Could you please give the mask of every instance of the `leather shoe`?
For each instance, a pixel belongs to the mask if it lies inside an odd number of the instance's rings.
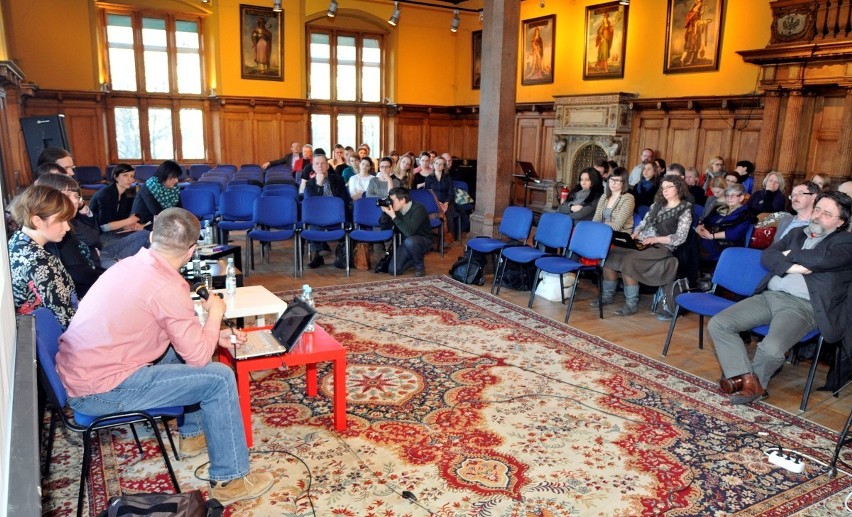
[[[742,378],[742,390],[731,397],[730,401],[732,405],[738,405],[747,404],[764,398],[768,396],[757,378],[754,374],[745,374],[741,376]]]
[[[732,394],[741,391],[743,388],[743,375],[739,375],[731,378],[721,378],[719,381],[720,388],[723,393],[728,394]]]
[[[415,269],[414,276],[417,277],[421,277],[425,276],[425,270],[423,269]]]
[[[324,260],[322,256],[318,253],[315,256],[308,265],[308,267],[314,269],[324,265]]]

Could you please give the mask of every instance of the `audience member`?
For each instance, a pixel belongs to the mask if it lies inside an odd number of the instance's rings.
[[[754,224],[754,216],[744,204],[745,190],[741,184],[736,184],[727,187],[725,191],[725,204],[715,206],[709,214],[704,214],[702,223],[696,227],[696,233],[701,239],[701,260],[715,264],[724,249],[731,247],[744,247],[747,233]]]
[[[305,198],[314,197],[337,197],[343,200],[345,205],[347,201],[347,188],[342,177],[335,174],[328,174],[329,167],[326,155],[318,149],[316,154],[314,154],[312,164],[314,176],[307,180],[304,191]],[[313,254],[313,258],[308,265],[309,268],[317,268],[323,265],[324,261],[319,248],[320,244],[314,243],[310,243],[308,252]]]
[[[300,185],[300,194],[304,191],[306,180],[313,176],[312,162],[315,152],[312,145],[306,143],[302,148],[302,158],[297,164],[298,168],[293,170],[294,178],[295,182]],[[324,149],[322,154],[325,154]],[[318,148],[317,152],[321,150]]]
[[[653,160],[653,162],[657,177],[662,177],[666,174],[667,168],[666,161],[659,157],[658,157]]]
[[[427,151],[423,151],[420,155],[419,166],[414,169],[414,176],[412,182],[412,188],[421,188],[428,176],[432,174],[431,161],[431,157]]]
[[[790,195],[791,207],[795,214],[785,214],[778,222],[773,242],[780,240],[790,231],[799,228],[805,227],[809,225],[817,197],[821,192],[819,186],[812,182],[807,181],[802,184],[794,186]]]
[[[628,174],[626,168],[618,167],[613,170],[605,184],[604,195],[599,198],[592,221],[602,222],[612,227],[613,231],[629,233],[633,232],[633,215],[635,203],[633,195],[627,192]]]
[[[764,190],[755,192],[748,201],[748,208],[755,214],[780,212],[784,210],[785,203],[784,192],[784,179],[779,173],[771,172],[763,179]]]
[[[446,159],[441,156],[437,156],[432,162],[432,174],[425,178],[424,188],[428,190],[434,195],[440,211],[447,226],[447,231],[459,236],[456,226],[455,190],[453,186],[452,179],[447,169]],[[444,245],[451,243],[451,236],[445,236]]]
[[[393,160],[389,157],[383,157],[379,163],[379,173],[374,177],[372,177],[367,188],[366,196],[376,198],[384,198],[388,197],[391,190],[396,187],[401,186],[401,182],[392,174],[393,168]]]
[[[746,160],[742,160],[737,162],[735,169],[735,171],[739,177],[738,182],[743,185],[747,194],[751,194],[753,189],[753,182],[754,180],[753,175],[755,168],[753,162]]]
[[[397,247],[396,253],[390,263],[388,273],[393,274],[401,274],[413,265],[416,277],[421,277],[425,275],[425,267],[424,256],[431,247],[433,235],[426,208],[421,204],[410,200],[410,190],[401,186],[391,190],[390,194],[391,206],[382,206],[383,215],[381,219],[383,228],[395,227],[403,236],[402,245]]]
[[[349,162],[349,166],[344,169],[341,175],[344,181],[344,183],[348,188],[348,184],[352,177],[358,174],[360,158],[358,157],[357,153],[353,153],[348,157]]]
[[[838,186],[837,191],[845,194],[849,196],[852,196],[852,181],[845,181]]]
[[[396,168],[393,170],[393,175],[399,182],[400,186],[404,186],[410,189],[413,178],[413,158],[408,154],[403,154],[400,158]]]
[[[69,151],[59,147],[50,146],[43,149],[38,158],[37,159],[37,166],[45,163],[52,162],[56,163],[62,167],[67,175],[74,176],[75,164],[72,156]]]
[[[578,184],[572,188],[566,200],[560,204],[557,211],[569,215],[575,222],[592,220],[600,198],[604,190],[600,175],[596,169],[592,168],[586,168],[581,172]]]
[[[711,195],[710,186],[711,179],[718,177],[725,178],[727,172],[722,157],[718,156],[715,156],[710,159],[708,166],[705,171],[703,180],[703,184],[706,193],[709,197]]]
[[[161,163],[157,168],[154,174],[144,184],[140,185],[132,205],[131,212],[137,216],[140,224],[144,226],[152,222],[155,216],[167,208],[180,206],[180,190],[177,184],[183,171],[175,161],[168,160]]]
[[[731,395],[730,404],[746,404],[767,397],[765,389],[774,373],[784,364],[786,352],[811,330],[818,329],[827,342],[836,342],[843,339],[849,310],[846,299],[852,278],[852,234],[846,232],[852,208],[852,199],[841,193],[826,193],[817,200],[810,223],[804,231],[792,231],[762,252],[761,262],[770,272],[758,288],[758,293],[722,311],[710,320],[709,329],[723,373],[720,385],[722,391]],[[762,325],[769,325],[769,334],[758,344],[752,361],[739,333]]]
[[[346,165],[345,150],[343,145],[339,144],[335,144],[332,151],[333,155],[333,159],[329,161],[330,169],[336,170],[339,165]]]
[[[106,272],[93,287],[68,329],[61,337],[56,361],[59,375],[69,395],[68,405],[73,409],[94,416],[118,411],[139,410],[168,406],[184,406],[185,410],[180,426],[181,452],[184,457],[198,455],[208,449],[209,461],[210,497],[218,499],[223,505],[260,496],[271,488],[275,478],[269,473],[251,471],[234,375],[231,369],[210,359],[217,346],[238,346],[247,339],[243,331],[220,330],[226,307],[225,301],[215,295],[200,303],[207,312],[205,325],[200,324],[190,297],[188,286],[178,271],[194,253],[200,228],[196,217],[184,209],[170,208],[161,212],[154,223],[151,249],[143,251]],[[230,343],[233,334],[236,345]]]
[[[623,279],[626,305],[614,313],[624,317],[638,312],[639,283],[654,286],[664,286],[675,281],[678,269],[678,261],[673,254],[677,247],[686,242],[692,224],[692,205],[685,200],[688,193],[687,185],[679,175],[668,175],[663,178],[654,203],[642,221],[634,230],[632,236],[643,248],[642,250],[617,247],[611,249],[604,268],[603,297],[602,304],[612,304],[619,271]]]
[[[634,196],[637,210],[641,207],[645,206],[649,206],[654,203],[659,186],[659,180],[656,173],[656,169],[653,163],[648,163],[644,165],[641,179],[633,188],[632,192]]]
[[[720,177],[714,177],[710,183],[710,188],[711,194],[707,199],[704,205],[704,209],[703,213],[709,213],[718,205],[724,204],[725,200],[724,193],[727,188],[727,184],[724,178]]]
[[[605,183],[609,177],[612,171],[608,161],[604,159],[594,160],[593,168],[600,174],[603,183]]]
[[[12,201],[11,214],[19,228],[10,238],[8,243],[13,301],[17,314],[29,314],[43,305],[52,311],[63,328],[67,327],[75,311],[76,296],[73,279],[57,257],[45,249],[46,243],[59,243],[70,229],[69,222],[78,211],[74,203],[59,191],[51,187],[36,185],[30,187]]]
[[[291,152],[279,159],[265,162],[260,166],[264,171],[271,166],[286,165],[290,167],[291,171],[295,172],[299,168],[298,165],[302,158],[302,154],[300,151],[300,143],[296,141],[291,143]]]
[[[726,188],[735,185],[739,184],[740,176],[735,173],[726,173],[725,178]]]
[[[637,185],[642,179],[645,165],[652,163],[654,156],[654,152],[651,148],[646,148],[641,151],[640,158],[640,163],[635,166],[630,173],[629,178],[629,186],[631,189]]]
[[[132,213],[132,208],[135,192],[133,185],[135,178],[134,168],[128,163],[120,163],[114,167],[109,185],[95,192],[89,202],[89,206],[95,219],[105,233],[104,238],[108,235],[116,235],[115,232],[141,230],[138,217]]]
[[[831,184],[830,179],[825,174],[816,173],[811,177],[810,181],[818,186],[821,192],[827,192],[831,190]]]
[[[684,175],[685,181],[688,186],[688,191],[693,197],[696,206],[704,207],[707,200],[707,196],[704,189],[699,183],[699,173],[695,167],[690,167],[685,170]]]
[[[59,174],[66,175],[66,169],[62,166],[54,162],[44,162],[37,166],[34,172],[33,177],[34,181],[38,179],[42,176],[49,174]]]
[[[347,184],[350,197],[353,201],[361,198],[367,191],[371,180],[374,178],[373,173],[373,160],[368,156],[360,157],[359,164],[358,174],[350,178]]]

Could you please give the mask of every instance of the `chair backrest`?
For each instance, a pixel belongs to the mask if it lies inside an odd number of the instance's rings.
[[[181,204],[183,208],[187,210],[200,219],[204,217],[213,215],[216,211],[216,194],[212,191],[208,189],[190,188],[182,189],[180,193]]]
[[[50,388],[48,395],[51,403],[60,411],[64,408],[67,400],[67,392],[58,375],[56,364],[56,355],[58,351],[58,340],[63,331],[61,326],[52,311],[46,308],[38,308],[34,313],[36,333],[36,351],[41,371]]]
[[[192,179],[197,180],[206,172],[212,168],[206,164],[193,164],[189,166],[189,174]]]
[[[261,170],[261,168],[259,164],[249,163],[245,164],[241,164],[239,169],[240,171],[245,170]]]
[[[573,219],[566,214],[555,212],[542,213],[536,230],[535,239],[536,243],[553,248],[560,249],[567,249],[573,227]]]
[[[650,208],[650,206],[646,206],[642,205],[644,206],[639,206],[636,208],[636,212],[640,217],[640,221],[641,223],[641,219],[645,217],[645,215],[649,212]]]
[[[229,191],[239,190],[243,191],[247,191],[255,193],[259,196],[262,190],[260,186],[255,185],[246,183],[245,184],[237,183],[233,183],[233,179],[232,182],[228,184],[226,190]]]
[[[101,170],[99,166],[77,166],[74,170],[75,174],[75,178],[80,184],[89,183],[96,183],[101,182],[104,178]]]
[[[275,172],[282,173],[287,173],[292,175],[292,169],[291,165],[287,164],[278,165],[272,166],[267,169],[267,173],[271,173]]]
[[[416,201],[424,206],[429,214],[437,214],[439,210],[438,206],[432,193],[425,189],[412,189],[410,192],[410,197],[412,201]]]
[[[259,197],[260,191],[255,192],[240,190],[224,191],[220,196],[219,208],[224,220],[237,221],[248,221],[253,219],[253,213],[254,201]]]
[[[202,183],[209,183],[217,185],[220,193],[226,189],[228,180],[222,177],[203,175],[195,184]]]
[[[220,183],[216,182],[209,182],[197,181],[199,182],[192,183],[186,186],[183,190],[206,190],[212,192],[214,195],[214,203],[218,204],[219,196],[222,191],[222,187]]]
[[[762,265],[760,261],[762,250],[737,247],[733,247],[723,250],[717,263],[712,280],[713,284],[719,285],[730,291],[742,296],[751,296],[765,277],[769,272]]]
[[[234,173],[238,170],[238,166],[231,164],[217,164],[214,168],[214,169],[223,170],[228,170]]]
[[[376,198],[360,198],[353,203],[353,223],[357,226],[363,226],[373,228],[380,226],[379,221],[383,213],[380,207],[376,203]]]
[[[281,229],[288,227],[292,228],[298,221],[298,210],[296,201],[291,198],[259,197],[254,201],[253,214],[253,220],[255,224],[272,228]]]
[[[298,202],[299,197],[298,194],[298,189],[293,185],[282,185],[280,186],[292,187],[287,189],[264,189],[261,194],[262,197],[284,197],[292,199]]]
[[[504,210],[499,228],[499,233],[515,240],[521,241],[525,243],[528,239],[532,227],[533,217],[533,212],[529,208],[514,206],[510,206]]]
[[[695,226],[699,220],[700,220],[703,215],[704,210],[704,206],[703,205],[695,204],[693,210],[693,226]]]
[[[457,188],[462,190],[466,192],[469,192],[469,187],[467,182],[459,180],[453,180],[452,183],[454,188]]]
[[[580,221],[576,226],[570,241],[569,248],[570,252],[585,258],[595,260],[605,260],[610,249],[613,231],[612,227],[604,223],[591,221]]]
[[[751,239],[755,230],[755,225],[753,224],[751,225],[750,225],[747,231],[745,236],[744,245],[742,245],[746,248],[750,248]]]
[[[146,165],[136,165],[134,169],[135,178],[138,183],[142,183],[146,181],[155,174],[157,167],[156,165]]]
[[[319,197],[307,197],[302,202],[302,223],[327,227],[344,224],[346,220],[344,202],[341,198],[335,197],[317,196]]]

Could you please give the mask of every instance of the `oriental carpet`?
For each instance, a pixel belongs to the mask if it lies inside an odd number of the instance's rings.
[[[278,480],[270,492],[260,499],[233,504],[228,514],[252,516],[307,516],[343,516],[498,516],[767,515],[839,515],[852,485],[852,478],[842,471],[832,480],[824,466],[810,460],[803,475],[793,474],[768,463],[763,450],[780,445],[828,462],[837,434],[762,403],[733,408],[713,384],[444,277],[427,277],[316,289],[319,323],[347,347],[348,430],[333,432],[330,367],[320,365],[320,397],[305,396],[304,370],[257,372],[251,385],[255,440],[251,465],[272,471]],[[92,479],[95,510],[103,509],[108,493],[170,490],[168,478],[151,438],[145,439],[146,455],[141,459],[128,432],[102,436]],[[59,516],[73,511],[79,471],[79,437],[56,445],[53,470],[45,490],[45,513]],[[174,463],[183,489],[204,488],[204,456]],[[285,300],[295,293],[280,293]]]

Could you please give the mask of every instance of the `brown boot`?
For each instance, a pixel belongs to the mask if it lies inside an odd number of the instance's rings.
[[[732,405],[737,405],[746,404],[765,398],[765,392],[758,379],[754,374],[745,374],[741,376],[743,386],[741,391],[737,394],[731,397],[730,401]]]
[[[719,381],[720,388],[723,393],[728,394],[732,394],[741,391],[743,388],[743,375],[733,377],[729,378],[721,378]]]

